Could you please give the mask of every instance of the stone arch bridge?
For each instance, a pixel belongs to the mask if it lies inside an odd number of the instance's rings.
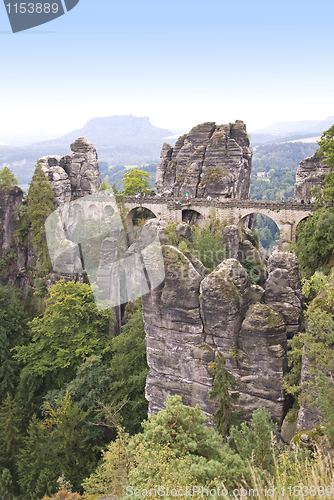
[[[149,210],[157,217],[167,221],[177,223],[186,220],[187,215],[192,212],[197,214],[199,223],[204,222],[210,217],[214,216],[221,222],[226,222],[229,224],[239,224],[248,216],[252,214],[262,214],[271,218],[277,225],[280,231],[279,249],[283,249],[286,244],[296,241],[296,229],[299,223],[310,215],[313,215],[316,210],[315,205],[304,204],[293,202],[277,202],[250,200],[243,200],[233,199],[224,201],[210,200],[196,198],[186,202],[169,198],[164,198],[153,196],[139,198],[127,196],[125,206],[129,211],[127,215],[127,224],[131,225],[133,220],[133,216],[139,208],[145,208]]]

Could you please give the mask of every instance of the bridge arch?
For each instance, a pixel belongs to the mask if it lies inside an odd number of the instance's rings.
[[[298,227],[299,227],[301,223],[305,222],[308,218],[313,216],[313,214],[304,214],[304,216],[297,222],[295,227],[294,230],[294,238],[295,242],[297,238],[297,233]]]
[[[267,215],[260,212],[254,212],[250,215],[245,215],[239,222],[239,227],[242,226],[252,230],[256,230],[261,244],[267,251],[278,247],[280,238],[280,230],[273,217]]]
[[[189,224],[195,225],[199,227],[205,227],[206,222],[205,218],[199,211],[188,208],[182,210],[182,222],[185,222]]]
[[[142,205],[139,205],[139,206],[132,208],[129,212],[126,217],[126,226],[128,227],[132,227],[138,225],[138,219],[146,219],[148,220],[152,218],[156,218],[157,216],[151,209]]]

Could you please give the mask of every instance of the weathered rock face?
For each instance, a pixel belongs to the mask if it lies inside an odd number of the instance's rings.
[[[63,157],[57,156],[48,156],[40,158],[39,161],[50,182],[52,188],[55,194],[55,202],[57,208],[65,203],[70,201],[72,195],[83,196],[90,194],[94,194],[99,191],[101,184],[97,153],[93,145],[84,138],[79,138],[71,144],[72,153]]]
[[[287,332],[300,321],[301,309],[300,275],[297,261],[293,255],[282,251],[270,259],[268,295],[266,287],[251,285],[248,274],[236,258],[225,259],[210,275],[199,272],[190,255],[185,256],[173,246],[165,245],[164,250],[165,280],[160,286],[143,297],[143,309],[145,325],[148,363],[150,368],[147,380],[146,395],[149,402],[149,413],[155,413],[164,408],[163,402],[169,394],[181,394],[185,404],[192,405],[198,402],[211,421],[217,403],[209,399],[208,394],[214,381],[207,363],[216,360],[218,350],[225,357],[227,369],[241,382],[239,405],[246,410],[246,419],[250,418],[254,409],[263,406],[270,411],[274,420],[280,424],[284,414],[283,376],[287,371]],[[238,228],[231,226],[226,232],[233,250],[238,250],[237,240]],[[272,276],[278,274],[279,282],[277,295],[272,284]],[[293,321],[285,312],[290,304],[294,309]]]
[[[157,168],[156,186],[159,194],[169,191],[176,197],[185,197],[187,192],[191,197],[205,197],[210,196],[220,200],[231,198],[247,199],[249,195],[252,153],[250,148],[245,125],[242,121],[237,121],[233,124],[223,125],[218,126],[212,122],[204,123],[195,127],[187,134],[179,138],[174,148],[168,144],[164,144]]]
[[[301,430],[310,430],[317,426],[321,422],[321,418],[322,414],[316,404],[310,404],[307,400],[303,399],[302,403],[298,413],[297,424],[297,432]],[[304,351],[302,358],[301,382],[302,386],[302,395],[305,391],[305,387],[308,384],[314,384],[315,378],[315,373],[310,373],[309,369],[311,364],[309,359]]]
[[[217,268],[202,281],[200,289],[201,299],[201,315],[203,320],[206,336],[206,342],[217,347],[224,357],[226,361],[226,368],[230,371],[236,371],[236,362],[231,356],[231,351],[237,349],[238,337],[243,319],[245,318],[246,312],[251,302],[250,281],[247,272],[236,259],[227,259],[220,264]]]
[[[314,187],[323,188],[323,182],[325,177],[330,171],[330,166],[325,164],[321,158],[314,156],[305,159],[300,162],[296,175],[296,182],[294,190],[294,196],[298,202],[304,201],[306,203],[315,201],[312,196],[311,191]]]
[[[65,203],[70,202],[72,193],[71,190],[71,183],[69,178],[67,174],[64,169],[60,167],[60,163],[62,158],[59,156],[47,156],[39,159],[42,168],[49,180],[55,196],[55,204],[57,208]]]
[[[71,146],[72,153],[63,157],[60,162],[60,166],[65,170],[70,180],[72,192],[77,194],[77,196],[83,196],[96,193],[99,189],[101,184],[100,174],[98,164],[98,159],[96,150],[92,144],[84,138],[82,137],[72,143]]]
[[[166,276],[164,283],[147,295],[143,296],[143,308],[146,336],[147,358],[150,369],[147,379],[146,390],[146,396],[149,402],[149,413],[155,413],[164,408],[164,401],[169,394],[181,394],[185,404],[192,406],[199,402],[203,411],[211,417],[214,410],[214,403],[208,399],[208,392],[212,384],[213,377],[208,368],[208,363],[214,360],[214,352],[209,346],[201,348],[204,336],[199,304],[199,286],[202,278],[188,259],[179,251],[175,248],[167,245],[163,249]]]
[[[240,332],[238,346],[238,367],[241,378],[239,405],[246,409],[246,418],[250,418],[253,411],[261,406],[266,407],[271,413],[273,420],[280,423],[283,417],[284,407],[283,375],[287,372],[287,340],[284,322],[278,313],[264,304],[256,303],[248,311]]]
[[[287,334],[288,338],[292,338],[292,336],[300,331],[303,302],[303,297],[301,291],[301,275],[298,260],[294,254],[286,252],[279,252],[272,255],[268,262],[268,278],[265,285],[266,292],[265,295],[265,301],[267,305],[280,314],[286,326]]]
[[[23,245],[19,238],[14,236],[17,230],[16,223],[19,219],[18,212],[23,202],[24,193],[18,186],[10,189],[4,187],[0,191],[0,250],[1,270],[1,284],[5,285],[9,283],[13,285],[22,286],[24,285],[25,266],[27,257],[27,250]]]

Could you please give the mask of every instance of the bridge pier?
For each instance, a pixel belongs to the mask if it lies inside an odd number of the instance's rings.
[[[278,225],[280,232],[279,246],[279,250],[283,250],[286,246],[292,243],[292,224],[290,223],[285,223],[283,224],[278,224]]]

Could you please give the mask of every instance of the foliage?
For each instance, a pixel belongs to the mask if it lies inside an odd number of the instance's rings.
[[[62,384],[70,381],[75,376],[75,372],[79,365],[91,354],[100,355],[109,355],[112,340],[108,334],[111,314],[110,310],[98,311],[89,285],[61,280],[49,290],[49,299],[44,314],[40,317],[34,318],[29,324],[31,335],[31,342],[25,346],[19,346],[15,348],[16,353],[14,357],[26,365],[33,376],[48,377],[47,387],[52,388],[60,388]]]
[[[8,394],[0,409],[0,470],[7,469],[6,477],[7,485],[10,486],[9,493],[14,494],[18,492],[17,483],[18,472],[17,467],[17,457],[19,453],[21,438],[18,427],[19,419],[18,408],[12,397]]]
[[[294,195],[294,188],[296,172],[301,160],[314,154],[316,149],[316,145],[298,142],[293,143],[274,144],[267,144],[256,147],[252,162],[253,166],[251,180],[250,198],[258,200],[267,200],[278,201],[292,199]],[[257,172],[266,172],[266,178],[258,178]]]
[[[83,481],[82,485],[86,494],[120,494],[128,480],[129,468],[129,461],[126,449],[129,441],[129,436],[125,433],[124,437],[119,436],[107,446],[106,450],[102,452],[102,462],[92,474]]]
[[[90,410],[90,421],[95,424],[90,429],[90,437],[95,438],[102,438],[102,427],[96,427],[96,422],[102,417],[96,402],[98,400],[104,403],[112,402],[114,410],[118,411],[124,427],[131,435],[141,430],[141,423],[147,416],[147,402],[144,395],[146,379],[148,368],[146,358],[145,334],[140,301],[138,298],[131,312],[131,317],[123,327],[121,334],[111,339],[109,359],[103,360],[102,355],[91,355],[77,368],[76,376],[59,390],[50,390],[45,397],[46,402],[53,406],[55,399],[63,398],[67,391],[76,405],[85,411]]]
[[[145,398],[145,387],[148,370],[146,356],[145,335],[141,304],[140,300],[136,300],[136,309],[127,323],[123,326],[121,334],[113,338],[111,347],[112,353],[112,358],[110,362],[108,372],[111,380],[108,391],[108,401],[112,401],[116,409],[122,408],[120,412],[125,429],[131,434],[138,432],[141,428],[141,422],[147,417],[147,402]]]
[[[259,239],[263,247],[267,250],[271,248],[275,244],[275,240],[279,240],[279,230],[277,224],[270,218],[262,214],[256,214],[256,230],[258,234]]]
[[[211,364],[210,368],[214,376],[214,382],[209,394],[210,399],[218,399],[218,408],[214,414],[215,425],[220,435],[224,438],[228,435],[231,425],[236,424],[241,416],[241,412],[237,410],[236,403],[239,397],[239,393],[237,391],[238,384],[235,378],[225,367],[226,362],[219,350],[217,353],[217,363]]]
[[[330,166],[330,172],[325,176],[323,189],[316,187],[311,191],[312,195],[315,197],[317,205],[322,204],[324,200],[327,201],[333,200],[334,196],[334,174],[333,170],[334,166],[334,126],[324,132],[319,143],[319,147],[315,155],[323,160],[322,161]]]
[[[25,437],[22,449],[18,458],[19,480],[18,480],[22,493],[22,500],[39,500],[43,495],[50,494],[55,489],[56,479],[55,465],[46,443],[46,434],[35,414],[29,425],[26,438]]]
[[[330,263],[332,259],[334,250],[334,208],[326,207],[317,210],[313,216],[308,218],[300,223],[297,228],[297,242],[295,246],[295,250],[299,260],[303,274],[309,278],[317,269],[322,268]]]
[[[0,188],[10,188],[14,187],[18,185],[18,178],[14,176],[14,175],[11,171],[7,166],[5,166],[1,168],[0,173]]]
[[[334,490],[334,463],[332,458],[328,455],[317,453],[311,458],[303,453],[299,448],[293,451],[287,450],[281,451],[278,460],[275,456],[274,449],[272,449],[274,468],[271,474],[264,475],[252,462],[250,466],[251,474],[251,482],[247,481],[239,485],[239,489],[243,488],[244,491],[254,490],[254,496],[260,500],[267,500],[269,497],[275,500],[283,500],[289,497],[320,498],[327,496],[331,496]]]
[[[7,393],[14,394],[14,389],[18,382],[20,367],[17,361],[13,358],[12,349],[16,346],[24,343],[27,335],[27,326],[28,318],[21,302],[21,292],[12,288],[0,286],[0,403]]]
[[[324,132],[319,142],[319,147],[316,153],[316,156],[320,157],[324,156],[324,160],[333,170],[334,166],[334,124],[328,130]]]
[[[242,261],[242,265],[247,272],[248,275],[250,279],[250,281],[252,285],[256,285],[259,281],[261,276],[260,277],[260,273],[259,264],[252,259],[254,258],[248,257]]]
[[[104,191],[109,189],[110,186],[108,185],[108,181],[107,179],[103,179],[100,189],[100,191]]]
[[[21,206],[15,205],[14,210],[15,221],[16,229],[14,236],[19,240],[19,242],[26,246],[27,246],[27,238],[29,231],[29,226],[30,224],[29,219],[27,202],[27,198],[25,197]]]
[[[334,338],[334,267],[328,277],[318,272],[309,280],[304,282],[303,293],[313,299],[306,310],[307,331],[299,333],[292,341],[289,357],[289,362],[294,364],[295,371],[285,379],[285,390],[297,397],[301,391],[302,401],[308,405],[312,405],[316,402],[325,420],[324,431],[332,440],[334,436],[334,421],[333,408],[329,403],[334,398],[334,385],[330,374],[334,372],[334,354],[333,350]],[[302,355],[306,355],[309,362],[307,368],[310,375],[309,379],[301,387],[299,375]]]
[[[245,422],[242,423],[239,430],[234,427],[231,428],[230,434],[240,455],[245,459],[253,462],[256,467],[263,471],[272,471],[274,465],[271,445],[272,435],[276,432],[277,424],[272,423],[270,412],[264,408],[259,408],[253,412],[253,413],[250,425]]]
[[[47,271],[51,269],[51,264],[48,252],[45,233],[45,222],[47,218],[55,209],[54,199],[55,201],[54,193],[48,180],[39,162],[36,165],[35,171],[30,184],[28,195],[28,215],[32,230],[32,239],[37,251],[37,253],[42,265],[42,270]]]
[[[58,476],[64,474],[73,486],[75,490],[79,489],[82,481],[93,468],[95,464],[95,458],[92,452],[89,442],[89,433],[85,421],[89,412],[85,412],[72,402],[71,398],[67,392],[65,396],[61,401],[56,401],[57,405],[54,407],[47,403],[45,411],[45,418],[41,428],[45,430],[53,459],[53,470],[56,471]]]
[[[194,254],[211,273],[226,257],[225,247],[222,234],[223,228],[217,224],[208,222],[203,229],[196,226],[192,226],[192,242],[188,245],[190,253]]]
[[[222,439],[212,428],[207,428],[204,424],[207,419],[201,411],[198,405],[194,408],[182,405],[180,396],[176,395],[168,397],[165,403],[166,408],[155,415],[151,415],[147,422],[143,423],[144,432],[135,436],[130,443],[129,450],[133,455],[134,468],[130,469],[129,485],[143,488],[145,484],[155,485],[160,484],[164,486],[171,484],[171,478],[180,479],[179,472],[183,470],[184,478],[192,479],[189,484],[215,485],[220,477],[230,488],[247,473],[247,468],[243,463],[242,459],[231,450],[228,445],[222,446]]]
[[[124,195],[134,195],[138,193],[146,193],[150,187],[149,178],[149,173],[139,169],[136,167],[130,170],[130,171],[125,173],[123,177],[122,183],[124,184],[123,191]]]

